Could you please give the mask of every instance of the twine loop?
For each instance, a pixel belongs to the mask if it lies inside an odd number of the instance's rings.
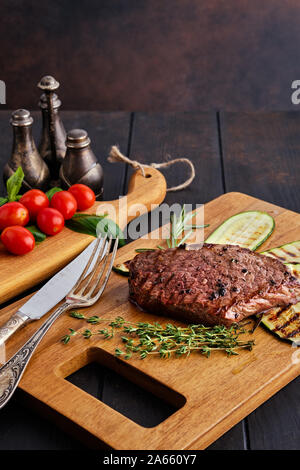
[[[143,164],[135,160],[133,160],[122,154],[117,146],[112,146],[109,154],[108,161],[113,163],[114,162],[122,162],[126,163],[135,169],[140,169],[144,177],[146,177],[145,172],[145,168],[153,167],[157,169],[162,168],[166,168],[174,164],[179,163],[184,163],[188,165],[190,170],[190,174],[189,178],[179,185],[167,188],[167,192],[173,192],[181,190],[189,186],[195,177],[195,169],[193,163],[187,158],[178,158],[169,160],[165,162],[159,163]]]

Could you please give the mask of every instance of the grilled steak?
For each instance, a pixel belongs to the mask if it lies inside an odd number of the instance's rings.
[[[220,324],[229,325],[251,315],[266,311],[275,306],[283,306],[295,303],[300,300],[300,283],[280,261],[251,251],[247,249],[232,245],[204,244],[200,250],[185,250],[180,248],[142,252],[130,261],[128,266],[130,271],[129,282],[130,299],[142,308],[151,312],[167,315],[183,320],[189,323],[201,323],[211,325]]]

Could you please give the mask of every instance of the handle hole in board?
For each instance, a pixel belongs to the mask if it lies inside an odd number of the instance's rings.
[[[69,374],[63,378],[88,393],[131,420],[140,425],[146,428],[152,428],[158,425],[184,406],[186,400],[184,396],[152,378],[144,373],[106,352],[97,348],[91,348],[88,353],[84,355],[83,362],[80,367],[80,361],[76,361],[79,367],[76,371],[72,370],[74,363],[73,361],[70,369],[66,363],[62,368]]]

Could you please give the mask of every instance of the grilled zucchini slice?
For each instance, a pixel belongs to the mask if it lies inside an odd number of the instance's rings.
[[[294,276],[299,278],[300,280],[300,263],[298,264],[294,264],[286,263],[286,265],[292,272],[292,273]]]
[[[265,212],[257,211],[245,211],[237,214],[231,217],[221,224],[205,241],[206,243],[239,245],[240,246],[254,251],[270,236],[273,231],[275,226],[275,222],[272,216]]]
[[[273,257],[276,258],[284,263],[300,264],[300,240],[298,240],[266,251],[261,253],[267,256]]]
[[[278,336],[282,339],[288,340],[294,342],[300,342],[300,302],[287,308],[276,307],[272,309],[267,313],[262,316],[261,322],[265,327]]]
[[[117,273],[127,277],[129,276],[129,270],[126,265],[127,264],[122,263],[121,264],[117,264],[117,265],[112,267],[112,270]]]
[[[273,308],[262,316],[261,322],[265,327],[278,336],[283,339],[292,341],[293,342],[300,342],[300,301],[298,303],[285,308],[279,307]],[[300,264],[285,264],[291,270],[293,275],[300,278]]]

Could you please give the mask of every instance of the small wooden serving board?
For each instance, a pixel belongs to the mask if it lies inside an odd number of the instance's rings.
[[[45,241],[35,247],[33,251],[24,256],[15,256],[7,252],[2,244],[0,244],[0,260],[1,272],[0,295],[0,304],[12,298],[52,276],[72,260],[94,239],[90,236],[72,231],[65,227],[60,233],[52,237],[47,237]],[[111,201],[96,202],[86,213],[95,214],[101,214],[108,212],[110,218],[115,220],[122,229],[133,219],[141,214],[152,210],[154,206],[159,204],[164,200],[166,192],[166,182],[164,176],[157,170],[153,168],[148,168],[145,178],[140,171],[134,172],[129,182],[127,197]]]
[[[208,358],[195,353],[187,357],[164,359],[153,356],[143,360],[136,358],[127,361],[115,357],[114,350],[121,345],[119,333],[111,341],[95,336],[88,341],[77,334],[66,346],[60,340],[69,328],[86,329],[87,325],[83,320],[76,320],[66,314],[56,322],[41,343],[21,381],[20,387],[32,404],[61,425],[96,447],[107,446],[115,449],[178,450],[193,450],[205,448],[253,410],[300,374],[300,361],[295,360],[295,349],[290,344],[279,340],[260,326],[253,335],[255,345],[253,351],[243,351],[237,356],[228,357],[220,351],[213,354]],[[156,427],[145,429],[69,382],[65,378],[87,364],[95,361],[101,363],[157,395],[163,400],[176,406],[177,411]],[[300,215],[279,207],[240,193],[228,193],[205,205],[205,222],[210,224],[206,236],[228,217],[245,210],[261,210],[269,212],[275,219],[276,227],[268,241],[261,247],[262,251],[300,238]],[[120,315],[130,321],[145,321],[166,323],[169,319],[141,312],[128,302],[128,284],[126,279],[113,272],[101,302],[84,312],[87,316],[96,315],[105,318],[114,318]],[[17,350],[40,324],[41,320],[37,323],[28,325],[8,341],[6,353],[8,357]],[[135,248],[156,246],[159,241],[152,239],[144,240],[140,239],[120,249],[117,262],[123,262],[135,256]],[[23,300],[1,311],[0,316],[3,323],[22,304]],[[99,327],[89,325],[90,330]]]

